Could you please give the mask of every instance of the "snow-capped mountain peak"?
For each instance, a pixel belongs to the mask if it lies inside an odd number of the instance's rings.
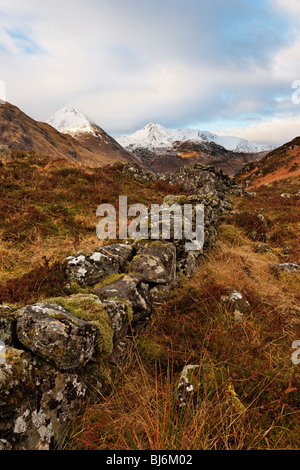
[[[225,149],[236,152],[240,152],[253,153],[272,150],[274,147],[267,145],[254,143],[242,138],[236,137],[220,136],[207,131],[196,130],[192,129],[169,129],[157,123],[150,122],[146,126],[130,135],[126,135],[116,139],[124,148],[133,151],[137,148],[141,147],[154,150],[156,149],[171,148],[174,142],[179,141],[183,142],[189,140],[197,142],[213,142],[224,147]]]
[[[67,105],[55,113],[51,116],[47,123],[62,133],[70,134],[70,135],[74,136],[87,133],[96,134],[94,133],[98,131],[102,131],[100,127],[84,114],[80,112],[75,108],[71,105]]]

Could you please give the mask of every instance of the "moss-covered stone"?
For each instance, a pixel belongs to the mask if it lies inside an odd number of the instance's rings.
[[[116,274],[113,274],[109,276],[108,276],[102,281],[98,283],[93,286],[93,290],[99,288],[103,287],[107,285],[112,284],[117,281],[123,278],[123,277],[127,275],[124,273],[120,273]]]
[[[106,311],[96,295],[91,294],[87,295],[83,294],[79,294],[68,297],[61,297],[50,299],[49,301],[60,305],[80,319],[91,322],[97,327],[97,353],[104,359],[110,356],[113,350],[113,331],[107,311]]]

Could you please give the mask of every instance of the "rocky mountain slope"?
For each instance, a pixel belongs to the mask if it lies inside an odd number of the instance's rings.
[[[239,152],[253,153],[272,150],[274,147],[267,145],[253,143],[242,138],[225,136],[219,136],[210,132],[197,130],[185,129],[187,130],[177,129],[169,129],[159,124],[155,124],[151,122],[144,127],[130,135],[123,136],[117,139],[122,146],[127,149],[133,151],[137,148],[144,147],[144,148],[153,149],[164,148],[162,149],[172,148],[173,143],[177,141],[182,142],[188,141],[201,142],[213,142],[221,146],[230,151]]]
[[[250,187],[258,186],[263,184],[267,184],[275,181],[282,180],[294,176],[300,175],[300,137],[296,137],[296,138],[269,153],[260,160],[246,165],[239,173],[236,178],[245,183]]]
[[[222,170],[226,173],[232,176],[239,172],[243,166],[250,162],[259,160],[269,152],[249,153],[244,153],[234,152],[227,150],[223,147],[213,142],[199,142],[187,140],[188,141],[177,141],[173,143],[171,148],[152,148],[136,147],[133,153],[145,167],[156,173],[173,173],[183,166],[193,166],[197,163],[202,163],[212,165]]]
[[[211,133],[193,130],[168,129],[158,124],[150,123],[142,129],[130,135],[117,139],[129,152],[138,157],[141,163],[147,168],[155,172],[173,173],[180,167],[185,165],[192,166],[196,163],[205,163],[213,165],[232,175],[236,174],[247,163],[259,160],[269,152],[273,147],[259,144],[255,144],[244,139],[233,137],[221,137]]]
[[[96,128],[91,138],[87,138],[82,133],[82,139],[76,139],[71,135],[60,132],[50,125],[46,123],[38,122],[28,116],[17,107],[9,103],[0,104],[0,144],[14,150],[24,150],[31,151],[56,158],[65,158],[68,160],[94,166],[102,166],[118,160],[126,162],[135,161],[134,157],[127,153],[114,139],[109,136],[100,128]]]
[[[136,161],[136,159],[129,153],[114,139],[109,135],[99,126],[88,117],[74,108],[73,106],[68,105],[63,108],[52,115],[47,123],[64,135],[71,136],[84,147],[90,150],[93,154],[101,156],[102,160],[106,163],[112,163],[117,160],[122,161]]]

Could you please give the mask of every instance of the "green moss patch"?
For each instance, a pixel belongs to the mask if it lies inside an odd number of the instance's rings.
[[[111,354],[113,350],[113,332],[109,315],[100,302],[97,296],[90,294],[78,294],[67,297],[59,297],[47,300],[50,302],[59,304],[79,318],[93,323],[97,329],[97,350],[102,359],[108,358]]]

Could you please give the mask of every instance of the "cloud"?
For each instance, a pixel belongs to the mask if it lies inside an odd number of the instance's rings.
[[[282,132],[287,132],[286,121],[295,119],[296,108],[289,99],[291,83],[300,77],[299,61],[300,43],[294,18],[299,11],[296,1],[241,0],[211,0],[125,0],[53,0],[49,2],[34,0],[0,0],[0,46],[1,80],[5,80],[8,99],[36,119],[46,120],[54,111],[70,102],[98,122],[106,130],[116,135],[134,130],[150,121],[159,122],[169,127],[211,126],[213,122],[222,122],[222,127],[229,129],[240,122],[242,132],[249,127],[254,141],[264,137],[260,127],[262,122],[282,120]],[[252,126],[253,119],[258,119],[257,134]],[[280,102],[279,98],[285,99],[285,106]]]
[[[266,144],[273,143],[274,146],[279,146],[299,136],[300,132],[300,115],[291,117],[278,116],[265,121],[255,123],[245,127],[233,127],[228,129],[216,130],[214,132],[219,135],[234,136],[245,138],[248,140]]]

